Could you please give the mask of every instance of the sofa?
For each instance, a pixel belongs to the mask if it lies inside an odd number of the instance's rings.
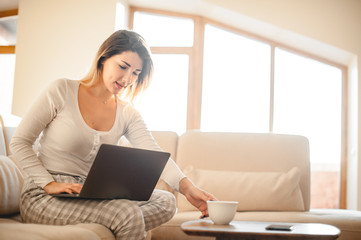
[[[178,165],[195,184],[201,188],[212,193],[220,200],[235,200],[239,202],[237,212],[234,220],[241,221],[256,221],[279,222],[322,223],[333,225],[341,230],[340,240],[361,239],[361,211],[338,209],[310,209],[310,169],[308,140],[301,136],[266,133],[217,133],[194,131],[189,131],[180,136],[173,132],[152,132],[155,139],[164,150],[169,152]],[[19,209],[18,203],[20,190],[24,175],[20,167],[11,157],[11,153],[7,152],[10,157],[1,156],[0,169],[0,239],[114,239],[112,233],[102,225],[96,224],[82,224],[62,226],[53,226],[22,223],[18,213]],[[199,219],[201,214],[185,200],[184,196],[174,192],[177,199],[178,211],[170,221],[155,229],[148,234],[148,238],[158,240],[165,239],[169,240],[186,239],[198,240],[215,239],[211,237],[187,236],[180,228],[182,222]],[[9,142],[15,127],[5,127],[6,142]],[[164,181],[159,181],[156,188],[173,191]]]

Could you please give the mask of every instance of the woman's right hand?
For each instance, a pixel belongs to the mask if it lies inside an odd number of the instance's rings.
[[[52,182],[51,182],[44,187],[44,190],[49,194],[55,194],[65,192],[71,194],[77,194],[81,192],[82,186],[81,184],[71,183],[59,183],[54,181]]]

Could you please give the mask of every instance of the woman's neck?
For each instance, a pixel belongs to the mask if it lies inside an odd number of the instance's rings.
[[[98,100],[104,104],[106,104],[117,101],[116,100],[116,96],[107,90],[107,89],[104,84],[100,83],[96,84],[87,88],[88,93]]]

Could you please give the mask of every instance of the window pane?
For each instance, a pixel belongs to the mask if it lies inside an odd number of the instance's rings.
[[[15,54],[0,54],[0,74],[1,72],[0,81],[0,114],[11,113],[12,102],[13,88],[14,82],[15,60]]]
[[[189,57],[186,55],[154,54],[153,57],[155,69],[153,78],[149,88],[136,99],[135,105],[142,115],[150,130],[155,130],[174,131],[182,135],[186,130],[187,103],[188,85],[188,73]]]
[[[17,24],[18,16],[8,16],[10,17],[6,17],[0,18],[0,45],[3,46],[15,45],[16,43],[17,28]]]
[[[236,131],[259,132],[267,132],[269,129],[270,85],[270,46],[254,40],[214,27],[206,24],[205,32],[204,63],[202,101],[201,129],[205,131]]]
[[[152,14],[140,12],[136,12],[134,15],[134,19],[133,30],[141,34],[145,39],[148,45],[152,47],[188,47],[193,46],[194,23],[192,19],[159,15]]]
[[[309,140],[310,146],[310,153],[312,176],[311,188],[312,193],[311,200],[311,207],[338,207],[338,175],[340,166],[341,146],[341,120],[342,86],[342,71],[335,67],[307,58],[296,55],[280,49],[276,49],[275,74],[274,126],[274,131],[280,133],[294,134],[306,136]],[[325,200],[329,202],[321,202]]]
[[[115,23],[114,30],[126,29],[127,27],[127,9],[125,5],[119,2],[117,2],[116,5],[116,12]]]

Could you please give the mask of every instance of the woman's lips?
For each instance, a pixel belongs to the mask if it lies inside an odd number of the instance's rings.
[[[116,81],[117,82],[115,82],[118,88],[124,88],[124,85],[121,84]]]

